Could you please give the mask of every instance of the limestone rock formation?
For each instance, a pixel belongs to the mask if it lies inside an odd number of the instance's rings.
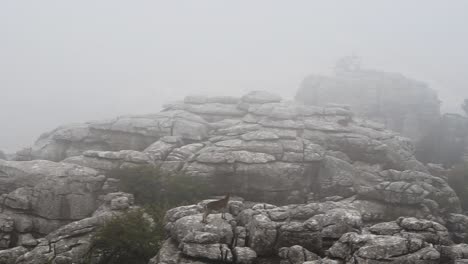
[[[7,248],[14,245],[34,246],[36,242],[33,237],[43,236],[68,223],[88,217],[104,202],[99,197],[111,191],[105,189],[106,177],[100,174],[94,169],[66,163],[59,163],[41,160],[29,161],[6,161],[0,160],[0,172],[1,178],[0,182],[1,208],[0,218],[3,223],[0,233],[6,244],[0,248]],[[8,240],[12,236],[17,237],[15,242]],[[6,223],[11,221],[11,225]]]
[[[270,263],[293,264],[312,263],[333,264],[354,263],[358,264],[375,263],[395,263],[422,264],[458,263],[468,260],[468,245],[454,243],[451,238],[451,230],[438,222],[412,217],[400,217],[392,221],[375,224],[375,220],[364,217],[367,212],[366,208],[358,206],[351,200],[343,200],[339,202],[328,202],[286,205],[280,207],[269,204],[254,204],[236,200],[229,203],[229,214],[225,221],[219,214],[209,215],[207,224],[201,223],[204,201],[199,204],[179,207],[169,210],[166,215],[166,229],[171,234],[156,257],[152,259],[151,264],[182,263],[245,263]]]
[[[358,115],[385,124],[386,128],[400,133],[415,140],[419,140],[438,120],[440,113],[440,103],[435,91],[429,88],[423,83],[405,77],[400,74],[394,73],[381,72],[372,70],[355,69],[338,73],[332,76],[311,75],[304,79],[296,95],[296,100],[307,104],[323,106],[329,104],[337,104],[348,105]]]
[[[83,256],[94,230],[111,216],[131,207],[132,196],[116,192],[116,180],[105,175],[109,170],[146,165],[172,172],[180,172],[206,182],[213,191],[245,197],[229,201],[229,212],[223,220],[219,214],[209,214],[207,225],[201,222],[205,201],[168,210],[164,219],[168,236],[158,255],[151,260],[151,264],[256,263],[321,263],[325,264],[364,263],[409,263],[456,263],[468,258],[468,252],[461,242],[467,242],[468,216],[461,214],[459,198],[448,185],[442,168],[424,165],[414,158],[414,148],[410,140],[386,129],[378,123],[357,117],[345,106],[311,106],[283,101],[276,95],[264,92],[253,92],[241,97],[211,97],[189,96],[182,102],[167,105],[160,114],[120,117],[110,121],[93,122],[62,127],[41,136],[33,147],[16,154],[16,161],[0,160],[0,190],[2,210],[0,216],[0,258],[16,264],[37,263],[75,263]]]
[[[122,193],[111,193],[105,197],[106,202],[91,216],[71,223],[63,226],[56,230],[50,233],[45,237],[39,240],[37,245],[30,251],[17,257],[15,262],[9,263],[22,264],[33,264],[64,263],[68,264],[77,263],[81,263],[89,249],[92,236],[96,229],[110,219],[122,213],[122,209],[128,209],[132,207],[133,199],[131,195]],[[123,208],[115,208],[111,206],[114,200],[125,197],[127,202]]]
[[[366,199],[391,204],[403,204],[409,207],[420,207],[429,212],[444,210],[457,213],[459,209],[457,197],[444,181],[429,174],[427,168],[413,157],[414,149],[410,141],[368,120],[353,118],[346,125],[342,122],[353,115],[348,109],[337,107],[316,107],[280,101],[277,96],[262,92],[255,92],[240,98],[224,97],[188,97],[182,102],[166,106],[163,117],[175,111],[181,116],[190,116],[204,124],[208,129],[201,140],[195,141],[183,135],[167,135],[161,137],[140,152],[127,150],[111,151],[87,150],[80,155],[67,158],[63,162],[90,167],[102,172],[117,168],[147,164],[171,171],[179,171],[192,176],[207,180],[220,192],[230,191],[247,198],[275,202],[305,202],[307,198],[322,199],[333,196],[345,198],[357,195]],[[237,113],[209,110],[218,108],[239,109]],[[424,186],[413,178],[426,179]],[[445,195],[434,195],[442,188]],[[381,192],[388,195],[380,196]]]
[[[76,124],[60,127],[50,132],[42,134],[28,153],[20,153],[21,159],[43,159],[55,161],[59,161],[69,157],[78,155],[87,150],[142,150],[163,136],[173,135],[180,136],[188,140],[201,140],[206,138],[209,128],[207,122],[197,115],[184,111],[180,111],[174,110],[151,115],[133,116],[124,116],[113,119],[82,124]]]

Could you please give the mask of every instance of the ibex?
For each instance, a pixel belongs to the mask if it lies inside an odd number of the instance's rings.
[[[227,194],[225,197],[219,200],[213,201],[206,204],[204,208],[204,212],[203,216],[202,223],[207,223],[207,219],[208,215],[212,213],[214,211],[221,211],[222,215],[222,219],[226,219],[225,216],[225,212],[227,211],[227,207],[230,196],[230,194]]]

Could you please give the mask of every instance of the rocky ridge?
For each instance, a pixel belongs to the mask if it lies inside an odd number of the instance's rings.
[[[356,117],[346,107],[336,106],[315,107],[284,101],[278,96],[264,92],[252,92],[240,98],[188,96],[184,101],[168,105],[159,114],[120,117],[116,119],[61,127],[42,135],[30,149],[17,153],[15,161],[0,161],[0,190],[2,197],[0,244],[6,251],[0,251],[0,256],[13,256],[23,263],[48,263],[44,262],[27,262],[50,250],[49,243],[57,237],[67,236],[72,227],[90,224],[94,227],[85,233],[85,245],[95,227],[106,219],[96,220],[96,210],[106,204],[109,212],[122,210],[108,207],[116,190],[116,180],[105,177],[105,172],[118,168],[148,165],[206,180],[213,190],[232,193],[256,202],[231,201],[228,222],[212,214],[208,226],[200,223],[203,204],[172,209],[166,216],[169,239],[152,263],[243,263],[277,261],[283,263],[350,263],[351,259],[357,263],[381,263],[373,248],[388,253],[382,262],[400,263],[403,256],[413,258],[415,263],[453,263],[441,261],[467,258],[464,245],[453,244],[464,242],[468,225],[468,217],[461,214],[458,197],[448,185],[443,174],[434,173],[434,167],[427,167],[415,159],[411,141],[377,123]],[[77,243],[73,234],[69,239],[60,240],[63,258],[54,259],[55,263],[72,263],[81,256],[83,251],[73,249]],[[425,228],[407,227],[414,221]]]

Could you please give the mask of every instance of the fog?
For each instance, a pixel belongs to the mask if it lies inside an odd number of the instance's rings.
[[[443,111],[457,111],[463,98],[468,96],[466,73],[468,66],[468,1],[413,0],[387,1],[364,0],[346,1],[284,1],[262,0],[123,1],[113,0],[49,1],[6,1],[0,1],[0,148],[11,152],[31,144],[42,133],[62,124],[113,117],[119,115],[158,112],[164,102],[180,99],[187,94],[240,95],[251,90],[269,90],[291,99],[302,79],[310,73],[329,74],[337,58],[354,53],[362,58],[363,67],[393,72],[400,72],[409,77],[424,81],[439,92]]]

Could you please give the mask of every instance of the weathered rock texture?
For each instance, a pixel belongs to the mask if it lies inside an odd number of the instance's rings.
[[[0,227],[0,248],[7,248],[15,246],[33,247],[38,243],[36,239],[44,236],[64,225],[74,221],[83,219],[92,215],[99,206],[105,202],[101,196],[113,190],[106,180],[105,176],[100,174],[94,169],[67,163],[59,163],[41,160],[29,161],[8,161],[0,160],[0,192],[1,198]]]
[[[137,116],[124,116],[111,120],[71,125],[60,127],[50,132],[41,135],[32,148],[21,152],[17,155],[22,159],[45,159],[55,161],[60,161],[67,157],[79,155],[87,150],[142,150],[163,136],[172,135],[180,136],[187,140],[201,140],[207,137],[208,129],[208,125],[202,118],[194,114],[184,111],[168,111],[157,114]]]
[[[455,261],[466,258],[463,247],[453,245],[467,240],[468,216],[462,215],[458,198],[436,166],[425,166],[414,158],[412,142],[372,121],[354,117],[347,108],[338,106],[309,106],[283,101],[278,96],[263,92],[252,92],[240,98],[228,97],[186,97],[184,101],[166,106],[163,112],[153,115],[120,117],[113,120],[62,127],[41,136],[31,149],[17,153],[16,159],[33,161],[0,161],[0,190],[2,210],[0,214],[0,250],[0,258],[18,259],[18,263],[51,263],[76,263],[88,246],[92,231],[115,212],[130,207],[131,199],[122,194],[115,194],[117,180],[105,177],[105,172],[113,169],[147,165],[192,176],[209,184],[212,190],[221,193],[229,192],[260,203],[231,201],[226,221],[215,214],[208,216],[208,224],[201,223],[204,203],[176,208],[166,212],[166,227],[169,237],[160,252],[151,262],[156,264],[199,263],[325,263],[343,264],[353,258],[356,263],[402,263],[401,259],[410,259],[410,263],[435,263],[446,258]],[[51,242],[57,248],[51,251]]]
[[[204,201],[199,204],[179,207],[169,210],[166,215],[166,228],[170,236],[157,256],[151,260],[149,264],[184,263],[255,263],[304,264],[316,263],[333,264],[401,263],[418,264],[463,263],[468,256],[468,245],[454,243],[451,237],[452,230],[437,222],[413,217],[400,217],[393,221],[371,224],[376,221],[367,217],[368,210],[352,199],[345,199],[339,202],[329,202],[297,204],[278,207],[270,204],[258,204],[234,200],[229,203],[229,213],[225,221],[220,214],[209,215],[207,224],[201,223]]]
[[[101,206],[92,216],[71,223],[63,226],[56,230],[50,233],[45,237],[37,240],[37,245],[31,251],[16,257],[16,261],[8,263],[23,264],[48,264],[50,263],[59,264],[86,263],[85,257],[89,250],[91,245],[91,240],[95,230],[113,217],[120,215],[124,209],[132,209],[133,197],[132,195],[121,193],[112,193],[104,197],[105,202]],[[111,205],[117,200],[122,201],[123,199],[127,201],[124,206],[117,208]]]
[[[388,206],[403,205],[408,209],[437,215],[443,212],[459,212],[458,198],[443,180],[429,174],[427,168],[413,157],[413,145],[409,140],[385,129],[373,122],[357,118],[345,123],[352,114],[349,110],[338,107],[317,107],[283,102],[276,96],[256,91],[241,98],[221,97],[210,98],[198,97],[187,97],[184,102],[167,106],[163,116],[173,112],[196,119],[207,129],[203,137],[187,139],[184,135],[169,135],[161,137],[142,151],[84,151],[82,155],[66,158],[64,162],[93,168],[102,172],[117,168],[144,164],[157,166],[170,171],[177,171],[206,180],[219,192],[229,191],[250,199],[278,202],[305,202],[307,198],[318,199],[334,196],[345,198],[357,196],[362,200],[368,200]],[[232,110],[222,112],[218,108]]]

